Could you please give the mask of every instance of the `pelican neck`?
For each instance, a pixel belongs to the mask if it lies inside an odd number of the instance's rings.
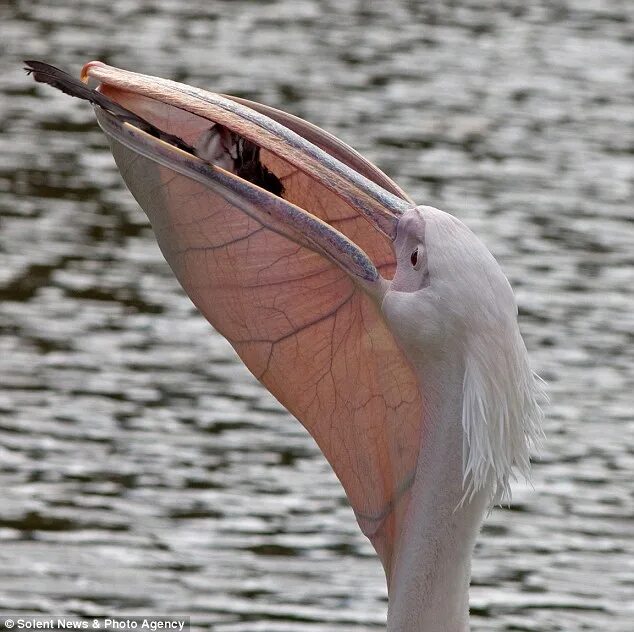
[[[395,556],[388,577],[388,632],[466,632],[469,628],[468,592],[471,572],[471,557],[486,505],[488,495],[485,489],[470,501],[461,504],[463,493],[462,366],[457,362],[435,361],[416,368],[420,376],[421,392],[424,398],[420,454],[408,509],[404,519]]]

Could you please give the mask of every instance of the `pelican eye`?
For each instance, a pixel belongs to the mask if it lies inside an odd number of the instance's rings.
[[[418,259],[418,248],[416,248],[411,254],[410,258],[412,266],[416,266]]]

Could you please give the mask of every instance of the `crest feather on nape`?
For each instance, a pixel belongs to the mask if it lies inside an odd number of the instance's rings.
[[[463,480],[464,494],[461,504],[472,499],[477,492],[491,486],[490,505],[511,502],[510,479],[517,480],[517,473],[529,481],[530,469],[530,449],[539,446],[544,435],[542,429],[543,413],[541,405],[548,401],[543,382],[530,368],[526,349],[516,322],[498,322],[498,329],[474,336],[466,343],[463,388],[462,425],[464,434],[463,445]]]

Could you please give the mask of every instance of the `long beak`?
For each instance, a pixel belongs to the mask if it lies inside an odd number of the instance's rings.
[[[399,217],[406,210],[412,207],[411,203],[379,186],[328,153],[285,126],[253,109],[223,96],[161,78],[148,76],[115,68],[93,60],[82,67],[81,77],[84,82],[91,78],[103,84],[144,96],[211,120],[225,127],[258,146],[284,157],[286,161],[298,167],[341,197],[387,237],[394,240]]]
[[[199,134],[201,120],[208,131],[215,127],[236,138],[253,148],[266,150],[304,173],[315,183],[331,191],[389,240],[395,240],[400,215],[414,205],[404,193],[376,168],[335,138],[305,122],[271,108],[219,95],[167,80],[110,67],[100,62],[90,62],[83,67],[81,74],[82,83],[60,70],[47,64],[29,61],[27,69],[37,81],[48,83],[67,93],[90,101],[95,105],[99,124],[108,136],[133,151],[174,171],[204,184],[226,200],[270,229],[328,257],[373,295],[380,296],[384,287],[383,280],[369,256],[354,242],[331,225],[300,206],[283,199],[242,173],[223,169],[214,159],[202,153],[187,130],[192,120],[197,121]],[[122,97],[124,104],[142,102],[145,107],[169,110],[170,115],[182,116],[186,124],[168,131],[156,126],[138,113],[118,102]],[[94,78],[100,83],[98,90],[92,90],[83,84]]]
[[[147,132],[127,122],[123,122],[114,115],[102,109],[97,111],[97,119],[104,132],[110,137],[130,149],[168,168],[203,184],[219,193],[224,199],[249,215],[268,228],[328,257],[364,285],[377,283],[380,276],[374,264],[364,252],[343,234],[310,213],[243,179]]]

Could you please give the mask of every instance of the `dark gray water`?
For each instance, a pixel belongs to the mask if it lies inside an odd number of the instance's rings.
[[[197,627],[223,632],[383,630],[387,598],[381,568],[355,523],[338,483],[307,434],[244,370],[228,345],[196,314],[163,261],[144,217],[123,185],[89,106],[34,83],[20,70],[23,57],[44,59],[75,72],[90,58],[258,100],[303,116],[342,137],[389,173],[418,201],[448,210],[470,224],[499,259],[517,291],[523,331],[536,369],[549,383],[548,440],[534,468],[535,490],[518,487],[511,510],[495,509],[485,524],[475,555],[472,594],[474,631],[631,630],[634,607],[633,445],[634,369],[633,76],[634,9],[630,0],[463,2],[240,1],[16,0],[0,6],[0,486],[0,611],[63,614],[188,613]]]

